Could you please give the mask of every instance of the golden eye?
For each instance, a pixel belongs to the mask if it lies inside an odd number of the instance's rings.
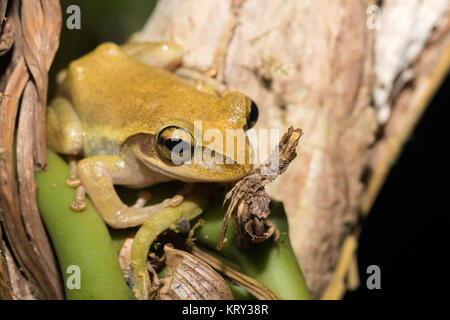
[[[190,160],[193,154],[194,148],[194,140],[192,134],[188,130],[178,127],[174,126],[170,126],[163,129],[158,133],[157,140],[157,149],[160,155],[175,164],[179,165]]]

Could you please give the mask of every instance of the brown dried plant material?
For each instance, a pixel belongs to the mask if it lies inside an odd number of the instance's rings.
[[[6,19],[5,18],[6,10],[8,1],[6,0],[0,0],[0,35],[2,32],[3,26]]]
[[[30,284],[30,283],[23,275],[22,271],[20,270],[11,253],[6,246],[5,249],[6,266],[7,266],[10,279],[10,283],[12,298],[15,300],[37,300],[36,294],[33,294],[34,288]]]
[[[38,98],[35,102],[34,127],[33,143],[34,141],[33,156],[34,164],[37,169],[45,168],[46,162],[46,136],[45,132],[47,96],[48,84],[48,72],[59,44],[59,36],[62,18],[60,5],[58,0],[22,0],[21,13],[22,34],[24,42],[23,52],[29,71],[33,78],[33,82],[36,87]]]
[[[165,277],[162,281],[163,285],[159,292],[158,298],[162,300],[233,300],[233,295],[222,277],[207,264],[190,253],[172,248],[166,245],[164,248],[166,260],[166,270]]]
[[[250,242],[259,243],[273,237],[276,242],[279,235],[276,227],[268,218],[270,211],[269,206],[270,200],[269,196],[265,190],[265,186],[276,179],[277,177],[285,172],[291,162],[297,155],[295,149],[302,134],[302,130],[290,127],[280,140],[279,144],[269,158],[261,165],[255,168],[246,176],[238,182],[235,185],[227,194],[225,198],[224,203],[230,200],[230,204],[224,218],[220,238],[216,249],[221,250],[224,242],[226,241],[225,234],[228,226],[228,222],[235,209],[238,208],[235,217],[237,225],[236,232],[236,240],[238,247],[244,248],[248,246]]]
[[[5,246],[4,245],[3,240],[1,240],[1,229],[0,232],[0,298],[3,300],[12,300],[13,298],[12,294],[12,290],[9,278],[9,274],[6,262]]]
[[[6,14],[7,0],[1,0],[0,3],[0,56],[1,56],[8,52],[11,48],[14,41],[14,30],[12,21],[6,18],[5,14]]]
[[[2,239],[2,230],[0,226],[0,299],[5,300],[9,300],[13,299],[11,286],[9,274],[6,261],[6,247],[4,242]],[[5,18],[7,4],[7,0],[0,0],[0,56],[4,55],[11,48],[13,41],[12,23]],[[5,98],[8,98],[0,92],[0,101]],[[4,151],[3,149],[0,149],[0,158]]]
[[[38,212],[35,194],[34,169],[45,167],[45,136],[44,132],[48,69],[58,46],[61,17],[59,1],[55,0],[38,1],[32,0],[14,0],[8,2],[7,21],[11,22],[14,33],[14,46],[10,62],[0,81],[0,90],[6,98],[0,99],[0,148],[2,152],[0,163],[1,192],[0,197],[3,219],[2,224],[13,254],[26,278],[33,287],[35,296],[44,299],[58,299],[63,297],[62,288],[56,262]],[[15,177],[13,150],[15,137],[16,137],[17,168],[18,182]],[[16,123],[19,123],[16,135]],[[26,298],[18,294],[17,298]]]
[[[131,278],[131,274],[132,270],[131,265],[131,254],[132,246],[135,234],[135,232],[132,232],[125,240],[119,252],[119,263],[122,270],[123,276],[128,284]]]
[[[220,273],[228,280],[234,284],[244,289],[251,294],[256,298],[260,300],[283,300],[279,295],[268,288],[254,279],[245,275],[245,274],[239,272],[228,266],[220,260],[216,258],[195,246],[191,246],[190,250],[193,255],[204,261],[213,268]]]

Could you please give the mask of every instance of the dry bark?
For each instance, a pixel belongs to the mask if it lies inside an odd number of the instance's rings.
[[[321,297],[335,277],[334,273],[344,240],[355,229],[362,204],[367,211],[395,157],[394,152],[385,148],[391,125],[399,129],[409,128],[396,147],[398,151],[419,117],[420,111],[406,117],[406,109],[412,106],[411,88],[404,87],[411,79],[402,83],[397,76],[406,70],[418,68],[422,57],[430,50],[435,57],[422,72],[414,72],[412,78],[417,83],[425,80],[438,64],[443,75],[449,64],[439,63],[443,50],[429,41],[435,34],[441,32],[440,41],[448,35],[448,28],[443,31],[444,19],[448,14],[448,7],[439,0],[431,7],[429,1],[383,1],[381,29],[369,30],[367,10],[372,1],[344,1],[199,0],[193,1],[167,0],[159,2],[154,12],[141,32],[135,39],[139,41],[169,40],[181,44],[185,49],[183,65],[204,71],[217,72],[217,78],[253,98],[260,107],[260,117],[256,128],[276,128],[284,131],[291,125],[302,128],[304,134],[298,160],[293,162],[289,171],[270,187],[271,195],[284,202],[290,220],[291,240],[314,297]],[[407,29],[410,40],[420,40],[405,42],[395,52],[392,47]],[[396,69],[374,69],[383,65],[383,58],[396,60]],[[344,261],[352,261],[356,245],[349,245],[348,257]],[[386,99],[374,99],[384,87]],[[342,295],[342,288],[327,296],[333,298]],[[401,26],[416,18],[414,28]],[[345,277],[349,270],[348,263],[338,277]],[[425,90],[428,96],[421,105],[425,107],[430,95],[429,85]],[[404,10],[401,16],[391,18],[396,10]],[[379,172],[380,157],[384,157],[384,168]],[[385,42],[374,48],[376,37]],[[408,99],[398,102],[402,95],[409,95]],[[374,135],[381,132],[381,141]],[[384,77],[387,70],[393,75]],[[372,97],[377,105],[370,105]]]
[[[34,170],[45,167],[45,113],[48,77],[48,71],[59,43],[59,32],[61,24],[61,14],[58,0],[37,1],[33,0],[17,0],[7,1],[1,0],[1,9],[6,8],[6,20],[12,24],[13,36],[12,54],[6,72],[1,75],[0,91],[3,95],[0,104],[1,119],[0,126],[0,168],[1,190],[0,197],[2,225],[14,259],[9,259],[13,266],[16,262],[22,272],[11,272],[12,267],[8,268],[11,276],[10,283],[28,285],[32,289],[12,287],[11,295],[19,299],[32,298],[27,294],[23,297],[22,292],[30,292],[35,297],[46,299],[57,299],[63,296],[61,283],[56,261],[38,211],[35,193]],[[17,158],[17,181],[14,166],[14,146]]]

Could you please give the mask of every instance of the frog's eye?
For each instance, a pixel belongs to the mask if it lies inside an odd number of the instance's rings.
[[[168,160],[177,165],[184,163],[190,160],[192,156],[193,152],[194,144],[194,140],[192,134],[188,130],[174,126],[170,126],[163,129],[158,133],[157,138],[157,149],[160,155],[161,155]]]
[[[253,127],[255,125],[259,115],[258,108],[255,102],[252,99],[251,104],[250,111],[247,116],[247,129],[249,129]]]

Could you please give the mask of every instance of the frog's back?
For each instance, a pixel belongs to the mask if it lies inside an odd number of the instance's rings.
[[[117,45],[110,43],[105,43],[87,55],[71,63],[58,93],[70,100],[81,121],[85,135],[85,141],[92,144],[95,139],[102,139],[108,143],[118,145],[133,134],[140,133],[154,133],[160,123],[165,122],[165,117],[178,118],[184,118],[186,108],[192,109],[193,116],[208,109],[218,98],[195,89],[167,71],[147,65],[133,58],[122,51]]]

